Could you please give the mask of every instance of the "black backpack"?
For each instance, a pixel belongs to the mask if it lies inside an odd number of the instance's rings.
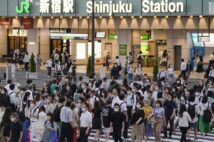
[[[195,109],[196,104],[192,105],[189,104],[188,110],[189,116],[190,114],[191,119],[194,119],[196,114]]]
[[[207,123],[211,122],[212,118],[212,115],[210,110],[209,109],[209,103],[207,109],[204,110],[203,120],[206,124]]]

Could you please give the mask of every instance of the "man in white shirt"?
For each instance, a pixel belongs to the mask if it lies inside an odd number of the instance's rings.
[[[73,122],[72,118],[73,116],[71,115],[73,115],[72,111],[70,107],[71,105],[71,101],[67,101],[65,106],[62,107],[60,114],[60,119],[62,123],[61,128],[61,130],[62,134],[61,132],[60,142],[64,142],[66,137],[67,141],[68,142],[72,142],[73,140],[73,131],[74,133],[72,126],[72,120]]]
[[[10,104],[13,112],[16,111],[16,107],[18,103],[18,101],[17,103],[18,99],[16,93],[14,92],[15,86],[14,84],[10,84],[9,89],[10,87],[10,92],[9,90],[8,94],[10,98]]]
[[[181,61],[181,63],[180,67],[181,73],[182,75],[186,76],[187,65],[184,60],[183,58]]]
[[[82,111],[83,111],[80,117],[80,131],[79,138],[79,142],[88,142],[88,138],[90,131],[90,130],[92,126],[92,115],[89,111],[89,104],[86,103],[82,105]]]
[[[7,94],[10,90],[10,85],[12,82],[12,80],[8,79],[7,81],[7,85],[4,87],[7,91]]]
[[[115,104],[119,104],[120,99],[119,99],[118,95],[118,91],[115,87],[113,90],[112,106],[113,109]]]

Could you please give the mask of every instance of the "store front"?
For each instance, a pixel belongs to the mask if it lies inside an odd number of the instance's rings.
[[[15,53],[19,54],[19,53],[27,50],[27,30],[19,29],[14,29],[7,31],[9,32],[8,37],[8,50],[7,48],[8,53],[6,54],[10,55],[13,55]]]
[[[142,51],[145,58],[144,65],[149,67],[153,65],[153,61],[156,56],[160,57],[165,49],[170,54],[169,62],[173,64],[178,62],[181,57],[190,61],[193,55],[192,52],[196,53],[196,47],[194,43],[192,34],[196,33],[197,39],[201,39],[204,47],[199,49],[204,51],[204,58],[212,49],[212,47],[206,48],[211,40],[210,36],[214,29],[214,13],[213,9],[214,4],[214,0],[187,0],[175,0],[171,1],[167,0],[138,0],[114,1],[103,0],[95,2],[95,64],[104,64],[106,56],[110,56],[110,61],[114,63],[115,56],[120,55],[123,64],[129,52],[131,52],[136,60],[138,52]],[[4,33],[4,29],[8,30],[8,42],[1,43],[8,47],[6,50],[0,49],[8,54],[13,54],[15,49],[20,50],[26,49],[32,52],[36,50],[35,54],[39,53],[44,61],[48,59],[55,51],[60,54],[64,51],[67,51],[73,59],[77,59],[77,64],[87,64],[88,57],[91,56],[92,42],[91,44],[92,36],[92,20],[91,16],[92,12],[92,2],[88,0],[67,0],[67,5],[62,1],[56,2],[51,0],[27,1],[9,0],[6,7],[4,4],[5,0],[0,0],[0,7],[1,11],[0,15],[9,18],[10,24],[1,28],[0,32]],[[11,31],[14,29],[25,29],[22,19],[28,19],[31,26],[27,27],[34,30],[35,39],[33,36],[16,34]],[[209,38],[204,37],[200,38],[199,33],[203,34],[208,33]],[[31,7],[22,8],[23,3],[28,3]],[[175,51],[179,51],[181,55],[177,55]],[[29,44],[29,42],[35,44]]]

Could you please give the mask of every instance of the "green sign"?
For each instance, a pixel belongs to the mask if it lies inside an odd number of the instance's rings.
[[[117,39],[117,35],[115,34],[109,34],[108,37],[108,39],[112,40],[116,40]]]
[[[149,35],[146,34],[142,34],[141,36],[141,40],[149,40]]]
[[[23,0],[21,1],[20,2],[20,6],[16,6],[16,13],[19,14],[26,14],[30,13],[30,2],[26,1],[27,0]]]
[[[147,52],[149,51],[147,51],[149,47],[148,48],[148,43],[147,42],[143,42],[142,44],[141,42],[141,48],[140,48],[142,53],[144,54],[142,55],[147,55]]]
[[[127,54],[127,45],[123,44],[119,45],[119,55],[122,56],[126,56]]]

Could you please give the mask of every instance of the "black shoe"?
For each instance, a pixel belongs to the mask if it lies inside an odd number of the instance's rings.
[[[172,136],[169,136],[169,139],[172,139]]]
[[[131,137],[127,136],[124,136],[124,139],[129,139]]]
[[[167,136],[163,136],[165,137],[162,137],[162,139],[167,139]]]

